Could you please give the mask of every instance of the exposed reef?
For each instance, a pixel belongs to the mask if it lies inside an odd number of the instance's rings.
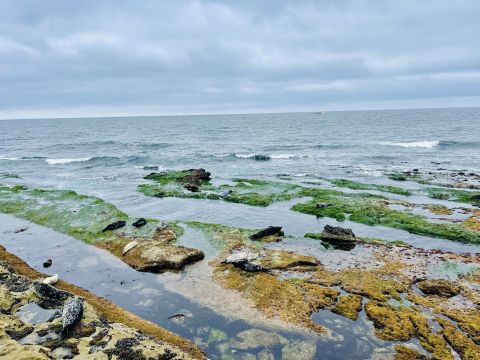
[[[166,224],[160,221],[149,219],[140,227],[134,225],[138,220],[130,217],[112,205],[98,198],[78,194],[74,191],[58,190],[29,189],[22,186],[7,187],[0,186],[0,212],[13,215],[53,229],[109,251],[134,268],[141,271],[156,271],[172,269],[176,270],[180,269],[185,265],[202,259],[205,255],[199,250],[175,245],[177,227],[171,224]],[[126,244],[136,240],[139,244],[125,255],[122,251]]]

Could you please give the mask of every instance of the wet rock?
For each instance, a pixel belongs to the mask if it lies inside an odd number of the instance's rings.
[[[322,241],[324,241],[333,245],[350,245],[356,243],[356,239],[354,234],[352,230],[347,228],[337,227],[326,225],[323,230],[320,237]]]
[[[223,198],[225,198],[232,193],[232,190],[225,190],[227,191],[224,191],[219,195]]]
[[[146,220],[143,218],[139,218],[139,219],[135,221],[132,225],[133,226],[136,228],[139,228],[147,224]]]
[[[282,348],[282,360],[311,360],[315,359],[316,349],[316,345],[308,342],[291,342]]]
[[[46,260],[43,264],[43,267],[46,268],[50,267],[51,266],[53,262],[52,259],[50,259]]]
[[[159,241],[149,241],[140,243],[123,257],[124,261],[137,270],[142,271],[149,271],[154,272],[166,269],[170,269],[179,270],[188,264],[195,262],[204,258],[204,254],[201,250],[180,246],[165,244]]]
[[[115,222],[108,225],[103,229],[103,232],[108,231],[115,230],[123,227],[126,225],[126,221],[121,220],[116,222]]]
[[[270,157],[267,155],[259,154],[255,154],[253,157],[254,160],[259,161],[266,161],[270,160]]]
[[[253,263],[246,261],[244,262],[239,262],[232,264],[236,267],[242,270],[249,272],[266,272],[269,270],[264,267],[258,264]]]
[[[359,316],[359,312],[361,311],[362,307],[362,297],[358,295],[352,294],[347,295],[343,295],[339,297],[332,311],[333,312],[346,317],[352,320],[357,320]]]
[[[32,283],[34,293],[40,298],[49,301],[55,301],[53,302],[63,301],[72,296],[67,292],[57,289],[51,285],[42,283],[36,281]]]
[[[27,326],[20,329],[10,328],[8,328],[6,330],[6,334],[11,338],[15,340],[19,340],[25,337],[30,334],[34,331],[34,328],[30,326]]]
[[[67,337],[75,327],[75,326],[79,324],[83,315],[83,299],[78,297],[66,301],[62,311],[62,329],[60,333],[61,338]]]
[[[452,297],[457,295],[461,292],[461,288],[457,285],[447,280],[441,279],[434,279],[432,280],[423,280],[416,283],[416,285],[424,294],[429,295],[435,295],[443,297]]]
[[[29,229],[27,228],[21,228],[16,230],[15,229],[14,233],[17,234],[25,231]]]
[[[283,337],[274,333],[258,329],[250,329],[239,332],[236,336],[239,339],[231,339],[230,342],[231,347],[240,350],[252,350],[262,348],[270,348],[275,346],[287,344],[288,341]]]
[[[474,195],[470,197],[471,202],[475,204],[476,205],[480,205],[480,194],[476,194],[478,195]]]
[[[250,238],[252,240],[259,240],[265,237],[270,236],[276,235],[277,236],[283,236],[283,234],[282,227],[278,226],[269,226],[269,227],[259,231],[258,232],[251,235]]]

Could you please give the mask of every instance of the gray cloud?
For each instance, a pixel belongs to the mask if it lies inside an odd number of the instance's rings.
[[[59,0],[14,0],[0,2],[0,117],[185,113],[275,111],[385,107],[479,105],[480,93],[480,3],[474,0],[380,1],[233,1],[92,1],[70,2]]]

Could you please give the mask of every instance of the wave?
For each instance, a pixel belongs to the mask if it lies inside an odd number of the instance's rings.
[[[275,159],[278,160],[292,159],[307,158],[310,156],[309,155],[289,154],[288,153],[284,154],[266,154],[244,153],[228,153],[224,154],[214,155],[214,157],[221,158],[228,158],[249,159],[259,161],[266,161]]]
[[[20,159],[17,157],[0,157],[0,160],[15,161]]]
[[[52,158],[48,158],[44,161],[48,164],[51,165],[60,165],[72,163],[77,162],[81,162],[88,161],[92,159],[91,157],[86,157],[88,158],[57,158],[59,159]]]
[[[433,148],[440,144],[440,141],[425,141],[405,142],[379,142],[378,145],[393,146],[407,148]]]

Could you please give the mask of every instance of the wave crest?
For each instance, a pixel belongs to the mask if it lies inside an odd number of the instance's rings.
[[[380,142],[377,144],[381,145],[390,146],[394,146],[408,148],[433,148],[440,144],[440,141],[424,141],[404,142]]]

